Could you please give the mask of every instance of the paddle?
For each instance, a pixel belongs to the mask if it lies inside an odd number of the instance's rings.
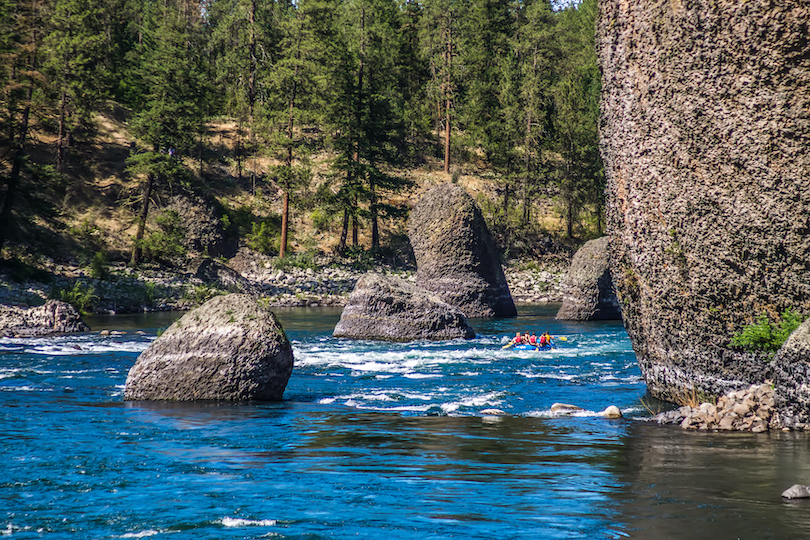
[[[511,347],[513,344],[514,346],[514,339],[502,347],[502,349],[505,349]]]

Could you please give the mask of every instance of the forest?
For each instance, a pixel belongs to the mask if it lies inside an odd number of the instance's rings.
[[[178,212],[155,212],[160,193],[183,190],[215,200],[223,184],[244,186],[251,203],[238,206],[219,200],[218,220],[255,249],[284,257],[289,251],[290,212],[308,213],[315,228],[332,229],[337,251],[381,248],[383,224],[402,219],[408,210],[398,194],[412,188],[413,180],[401,171],[430,167],[455,182],[463,165],[475,162],[493,186],[494,198],[483,204],[503,246],[544,233],[535,217],[550,206],[558,214],[561,237],[585,239],[602,233],[604,176],[598,148],[600,78],[594,47],[596,0],[569,3],[535,0],[0,0],[0,251],[24,251],[44,229],[81,238],[81,225],[68,226],[71,208],[64,194],[91,170],[81,149],[98,136],[97,112],[114,106],[124,112],[131,137],[122,174],[138,185],[114,202],[128,209],[133,232],[126,255],[133,267],[145,260],[169,260],[184,249]],[[233,145],[217,148],[212,125],[231,125]],[[259,212],[261,198],[270,200],[278,212]],[[85,252],[104,248],[98,240]]]

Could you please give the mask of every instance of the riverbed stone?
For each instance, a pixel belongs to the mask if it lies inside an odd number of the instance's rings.
[[[608,247],[610,238],[603,237],[585,243],[576,253],[573,258],[564,282],[565,292],[563,303],[555,316],[560,320],[621,320],[621,311],[611,276]]]
[[[461,311],[441,300],[439,296],[398,277],[372,273],[368,273],[358,280],[354,290],[351,294],[333,333],[334,337],[396,341],[466,339],[475,338],[475,333]]]
[[[621,302],[624,322],[650,393],[664,400],[681,402],[690,389],[716,396],[736,388],[762,382],[770,377],[768,355],[731,347],[731,337],[764,313],[772,318],[787,308],[810,315],[810,188],[810,41],[807,37],[810,6],[806,0],[785,0],[781,2],[606,0],[599,2],[597,46],[602,77],[600,147],[606,175],[606,222],[611,241],[611,271]]]
[[[40,307],[24,308],[0,305],[0,336],[15,337],[34,337],[62,333],[85,332],[90,330],[74,307],[67,303],[56,300],[50,300]]]
[[[749,431],[755,433],[761,433],[769,430],[772,426],[772,408],[774,388],[770,383],[766,383],[730,392],[718,398],[716,404],[707,402],[691,405],[685,405],[676,410],[658,414],[654,418],[659,424],[679,424],[684,429],[739,431]]]
[[[409,214],[408,233],[417,263],[416,284],[432,292],[450,305],[458,307],[468,318],[516,316],[516,309],[501,264],[498,250],[481,212],[473,199],[461,186],[454,184],[442,184],[427,191]]]
[[[234,401],[280,401],[293,368],[293,351],[281,325],[265,303],[249,295],[232,294],[213,298],[198,308],[189,312],[173,324],[140,355],[127,377],[124,394],[124,400],[163,401],[190,401],[211,400]]]

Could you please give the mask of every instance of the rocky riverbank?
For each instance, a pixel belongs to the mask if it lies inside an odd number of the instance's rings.
[[[218,294],[235,292],[195,277],[191,274],[154,268],[131,269],[122,264],[110,265],[106,279],[92,278],[89,269],[76,266],[45,263],[44,273],[50,277],[15,281],[7,274],[0,274],[0,304],[24,307],[42,305],[49,298],[58,298],[82,304],[84,311],[100,314],[187,310]],[[414,269],[379,265],[373,266],[323,257],[301,266],[282,265],[275,259],[242,249],[233,259],[224,262],[256,286],[271,307],[343,306],[360,276],[371,270],[379,273],[395,275],[409,281],[415,281]],[[563,293],[561,283],[569,266],[565,258],[550,258],[542,261],[512,262],[504,268],[512,296],[516,303],[562,302]]]

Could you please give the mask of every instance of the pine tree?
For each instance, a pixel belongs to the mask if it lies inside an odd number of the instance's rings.
[[[303,0],[294,5],[286,5],[284,10],[279,12],[279,26],[280,42],[278,58],[270,70],[268,83],[270,91],[267,107],[268,119],[275,128],[271,146],[282,163],[273,171],[273,178],[282,190],[282,219],[279,257],[285,257],[287,250],[290,215],[290,196],[292,192],[308,185],[312,177],[306,165],[308,153],[300,128],[306,125],[319,125],[323,122],[324,99],[327,89],[327,79],[323,67],[327,62],[325,46],[333,34],[334,3],[317,0]]]
[[[523,140],[520,146],[521,170],[521,182],[523,193],[523,204],[522,221],[525,226],[529,223],[531,204],[543,183],[542,152],[548,143],[548,131],[547,126],[552,102],[551,87],[554,81],[554,65],[561,56],[555,37],[555,21],[549,0],[536,0],[525,6],[521,15],[519,26],[514,38],[513,47],[519,73],[520,112],[519,119],[523,125]]]
[[[597,219],[600,229],[603,195],[603,172],[598,149],[598,133],[600,78],[595,51],[595,34],[596,0],[585,0],[577,6],[568,7],[559,14],[559,37],[561,49],[567,52],[565,60],[561,65],[559,77],[553,88],[554,102],[553,126],[555,143],[554,148],[562,158],[562,164],[557,171],[567,235],[573,238],[573,228],[583,207],[589,204],[596,207]]]
[[[102,2],[98,0],[56,0],[49,13],[49,32],[44,41],[44,70],[48,76],[50,89],[55,98],[58,117],[58,124],[56,152],[56,167],[58,172],[63,172],[65,163],[65,148],[69,145],[76,127],[87,124],[95,102],[103,90],[99,84],[104,78],[99,74],[105,36],[101,23],[104,19]]]
[[[255,153],[255,137],[257,130],[257,110],[268,97],[267,76],[280,53],[278,19],[286,16],[286,5],[268,0],[217,0],[210,3],[208,21],[211,28],[211,48],[215,59],[216,79],[221,93],[225,113],[237,121],[237,144],[234,151],[237,162],[238,177],[242,178],[243,140],[246,131],[249,139],[248,148]],[[255,179],[257,171],[251,171],[255,192]]]
[[[452,125],[458,101],[460,81],[464,73],[460,55],[462,47],[462,21],[466,13],[466,4],[449,0],[429,0],[424,3],[423,12],[420,22],[419,34],[421,46],[420,52],[423,60],[428,66],[430,77],[427,90],[427,98],[435,105],[433,117],[438,140],[442,140],[444,163],[443,169],[446,174],[450,172],[450,154]]]
[[[156,182],[165,177],[165,172],[174,169],[171,165],[176,156],[189,153],[202,130],[207,97],[211,94],[202,58],[204,52],[200,38],[202,23],[200,5],[180,0],[168,0],[161,5],[144,4],[150,8],[144,16],[141,41],[135,51],[139,56],[140,93],[136,94],[136,110],[131,124],[133,131],[147,147],[146,151],[131,158],[131,169],[144,177],[141,206],[131,260],[133,266],[139,264],[142,252],[141,244],[144,236],[150,201]]]
[[[380,204],[381,191],[400,191],[410,183],[386,173],[385,166],[398,160],[398,138],[402,132],[402,109],[404,101],[398,85],[397,69],[401,47],[399,30],[401,22],[399,8],[393,0],[349,0],[342,7],[341,19],[341,44],[345,45],[345,51],[335,64],[333,106],[330,112],[336,137],[335,144],[338,155],[332,169],[344,176],[344,180],[337,196],[343,206],[343,227],[338,251],[345,250],[350,217],[352,221],[352,245],[358,246],[359,219],[366,215],[371,223],[371,249],[379,248],[379,217],[391,214],[391,205]]]
[[[4,247],[14,224],[13,212],[27,155],[27,140],[34,92],[40,87],[43,77],[40,71],[41,41],[47,30],[43,16],[43,2],[39,0],[29,0],[13,3],[3,2],[0,6],[0,45],[3,53],[2,76],[2,133],[8,144],[4,161],[8,159],[11,163],[11,168],[5,178],[5,188],[0,209],[0,251]]]

